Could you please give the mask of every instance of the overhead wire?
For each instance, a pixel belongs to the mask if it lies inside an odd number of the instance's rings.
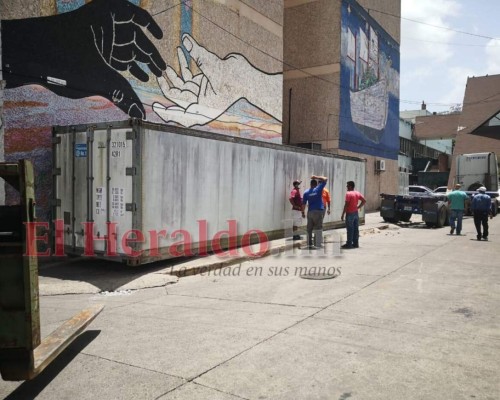
[[[483,48],[488,46],[489,47],[500,47],[500,45],[477,44],[456,43],[444,42],[434,41],[421,39],[413,38],[405,38],[405,40],[415,41],[420,42],[436,44],[439,44],[451,46],[474,47],[479,47]]]
[[[396,18],[409,21],[436,28],[451,31],[462,34],[481,38],[498,41],[500,38],[495,38],[490,36],[477,34],[452,28],[436,25],[417,20],[405,17],[400,16],[390,13],[383,11],[370,8],[367,7],[366,10],[375,12]]]
[[[340,88],[348,89],[349,87],[329,80],[324,78],[317,75],[312,74],[307,71],[303,69],[286,62],[285,61],[274,56],[246,41],[229,31],[201,13],[194,9],[192,5],[185,3],[185,0],[181,0],[181,3],[188,7],[195,13],[223,31],[227,33],[240,41],[245,44],[257,50],[263,54],[268,56],[277,61],[285,65],[303,73],[309,76],[331,84]],[[450,107],[463,104],[461,103],[448,103],[426,102],[427,105],[443,106],[443,107],[447,106]],[[407,103],[412,104],[420,104],[420,101],[399,99],[399,102]],[[338,115],[339,117],[343,117],[348,118],[345,116]],[[369,10],[376,11],[380,10],[371,9]],[[413,21],[419,23],[421,21]],[[392,16],[396,17],[395,15],[391,14]]]
[[[310,77],[314,78],[341,88],[347,89],[350,87],[329,80],[320,76],[311,73],[304,69],[289,63],[265,51],[234,34],[198,11],[190,4],[186,3],[186,0],[181,0],[181,1],[169,7],[154,13],[151,15],[156,16],[168,11],[181,5],[183,5],[189,8],[195,13],[215,26],[248,46],[254,49],[288,67],[301,72]],[[443,103],[427,102],[428,105],[443,106],[451,107],[462,103]],[[400,98],[399,103],[420,104],[420,101],[412,100],[406,100]],[[370,8],[367,8],[367,10],[378,12],[395,17],[399,17],[398,16],[378,10]],[[413,22],[426,24],[421,21],[413,20]],[[483,37],[483,35],[475,35],[478,36]]]
[[[181,5],[183,5],[189,8],[198,15],[220,29],[248,46],[277,61],[295,70],[300,71],[306,75],[333,85],[338,87],[347,89],[348,87],[314,74],[310,73],[302,68],[293,65],[265,51],[234,34],[193,8],[191,4],[186,3],[185,0],[181,0],[181,1],[169,7],[152,14],[153,16],[157,16]],[[460,103],[443,103],[427,102],[426,105],[445,106],[454,106],[462,104]],[[400,103],[419,104],[422,102],[415,100],[409,100],[399,99]],[[399,18],[399,16],[393,14],[370,8],[366,10],[377,12]],[[420,23],[426,25],[430,25],[437,28],[447,29],[448,28],[428,24],[421,21],[408,19],[409,20],[416,23]],[[499,92],[477,102],[467,103],[468,105],[483,102],[488,99],[497,95]],[[500,40],[488,36],[482,35],[472,34],[471,35],[489,39]],[[339,114],[331,114],[340,118],[348,118],[350,117]],[[262,121],[260,118],[255,118],[251,116],[247,116],[247,118]],[[243,116],[242,114],[234,113],[229,113],[238,116]],[[468,34],[467,32],[457,31],[461,33]],[[76,90],[80,90],[82,89],[72,88]],[[142,103],[146,105],[151,105],[146,103]],[[402,17],[400,19],[407,19]],[[393,118],[399,120],[399,118]]]
[[[320,76],[313,74],[302,68],[298,67],[272,55],[267,52],[248,42],[236,35],[226,29],[201,13],[194,9],[192,5],[185,3],[185,0],[181,0],[181,3],[192,10],[195,13],[223,31],[227,33],[243,43],[251,47],[265,55],[293,69],[301,72],[311,77],[331,84],[340,88],[349,89],[349,87],[329,80]],[[446,106],[450,107],[462,103],[441,103],[427,102],[428,105],[442,106]],[[412,104],[420,104],[420,101],[412,100],[399,99],[399,102],[407,103]],[[369,9],[373,11],[379,11],[374,9]]]
[[[309,76],[334,85],[340,88],[349,88],[340,84],[310,73],[303,69],[295,66],[275,56],[244,40],[223,27],[193,8],[192,4],[188,4],[183,0],[179,4],[183,4],[192,10],[192,12],[198,15],[220,29],[248,46],[277,61],[285,65],[301,72]],[[388,13],[378,10],[367,8],[370,11],[375,11],[395,17],[430,26],[437,28],[445,29],[468,35],[494,40],[500,40],[495,38],[483,35],[474,34],[467,32],[430,24],[420,21],[414,20]],[[460,105],[462,103],[438,103],[428,102],[427,105],[452,106]],[[420,101],[399,99],[400,102],[405,102],[413,104],[420,104]],[[496,96],[498,94],[495,94],[479,101],[477,103],[483,102],[492,97]],[[342,118],[350,118],[350,117],[339,114],[330,114]],[[379,147],[371,146],[366,146],[379,150]],[[353,144],[359,145],[359,142],[353,142]],[[399,116],[394,119],[400,120]],[[229,114],[233,114],[230,111]],[[242,115],[236,114],[236,115],[240,116]]]

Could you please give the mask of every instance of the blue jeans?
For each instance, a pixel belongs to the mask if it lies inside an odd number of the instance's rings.
[[[359,218],[358,211],[354,213],[347,213],[346,216],[347,241],[346,244],[349,246],[359,246]]]
[[[450,213],[450,225],[451,229],[455,229],[455,220],[456,222],[456,231],[457,235],[461,233],[462,227],[462,223],[464,210],[457,210],[452,209]]]

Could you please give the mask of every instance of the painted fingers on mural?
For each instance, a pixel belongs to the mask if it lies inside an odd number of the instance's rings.
[[[161,76],[167,66],[155,46],[147,37],[144,30],[148,30],[155,38],[160,39],[163,35],[161,30],[149,13],[125,0],[94,0],[75,11],[48,17],[2,21],[3,70],[7,89],[29,84],[39,84],[61,96],[77,99],[96,95],[105,97],[131,117],[145,118],[144,106],[127,78],[121,74],[127,72],[137,79],[144,82],[149,80],[148,70],[157,76]]]
[[[167,106],[157,102],[152,105],[154,110],[165,122],[175,122],[186,127],[205,124],[219,118],[234,104],[241,99],[245,99],[275,118],[281,121],[281,101],[276,102],[277,94],[281,94],[282,74],[268,74],[254,67],[245,57],[240,54],[231,53],[222,59],[196,42],[189,34],[184,34],[182,44],[196,64],[201,73],[194,76],[189,67],[183,50],[178,48],[179,69],[180,75],[169,65],[163,75],[157,79],[164,96],[175,105]]]

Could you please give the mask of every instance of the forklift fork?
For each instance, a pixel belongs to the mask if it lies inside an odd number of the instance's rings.
[[[28,229],[32,229],[31,223],[35,222],[35,198],[33,166],[29,160],[21,160],[15,163],[0,163],[0,177],[16,189],[20,196],[19,205],[9,206],[0,206],[0,372],[3,380],[28,380],[34,378],[70,344],[103,309],[103,305],[97,305],[80,312],[42,340],[40,336],[40,318],[38,272],[38,261],[36,253],[27,240]]]

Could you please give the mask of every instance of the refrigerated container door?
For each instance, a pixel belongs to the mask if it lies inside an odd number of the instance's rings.
[[[90,164],[92,157],[92,130],[84,132],[75,132],[75,140],[73,144],[73,191],[72,195],[73,205],[73,225],[72,229],[73,233],[73,241],[75,249],[84,249],[85,239],[84,223],[88,221],[88,216],[89,194],[92,185],[91,178]]]
[[[58,232],[66,247],[74,250],[73,219],[73,198],[74,188],[73,181],[74,143],[76,137],[74,133],[69,134],[59,134],[55,137],[54,144],[54,168],[56,172],[54,176],[54,196],[55,204],[53,218],[62,222],[63,232]]]
[[[133,180],[138,178],[133,162],[133,152],[134,140],[133,136],[127,135],[130,129],[114,129],[110,131],[109,152],[109,185],[108,208],[109,222],[116,224],[116,246],[118,254],[127,254],[127,246],[124,246],[124,237],[133,227],[133,215],[137,207],[133,201]]]
[[[94,132],[92,168],[93,173],[92,200],[90,210],[92,214],[93,226],[93,250],[97,252],[106,252],[108,247],[106,240],[108,237],[107,227],[108,215],[108,206],[107,202],[108,194],[108,178],[109,174],[108,161],[110,134],[108,129],[96,129]]]

